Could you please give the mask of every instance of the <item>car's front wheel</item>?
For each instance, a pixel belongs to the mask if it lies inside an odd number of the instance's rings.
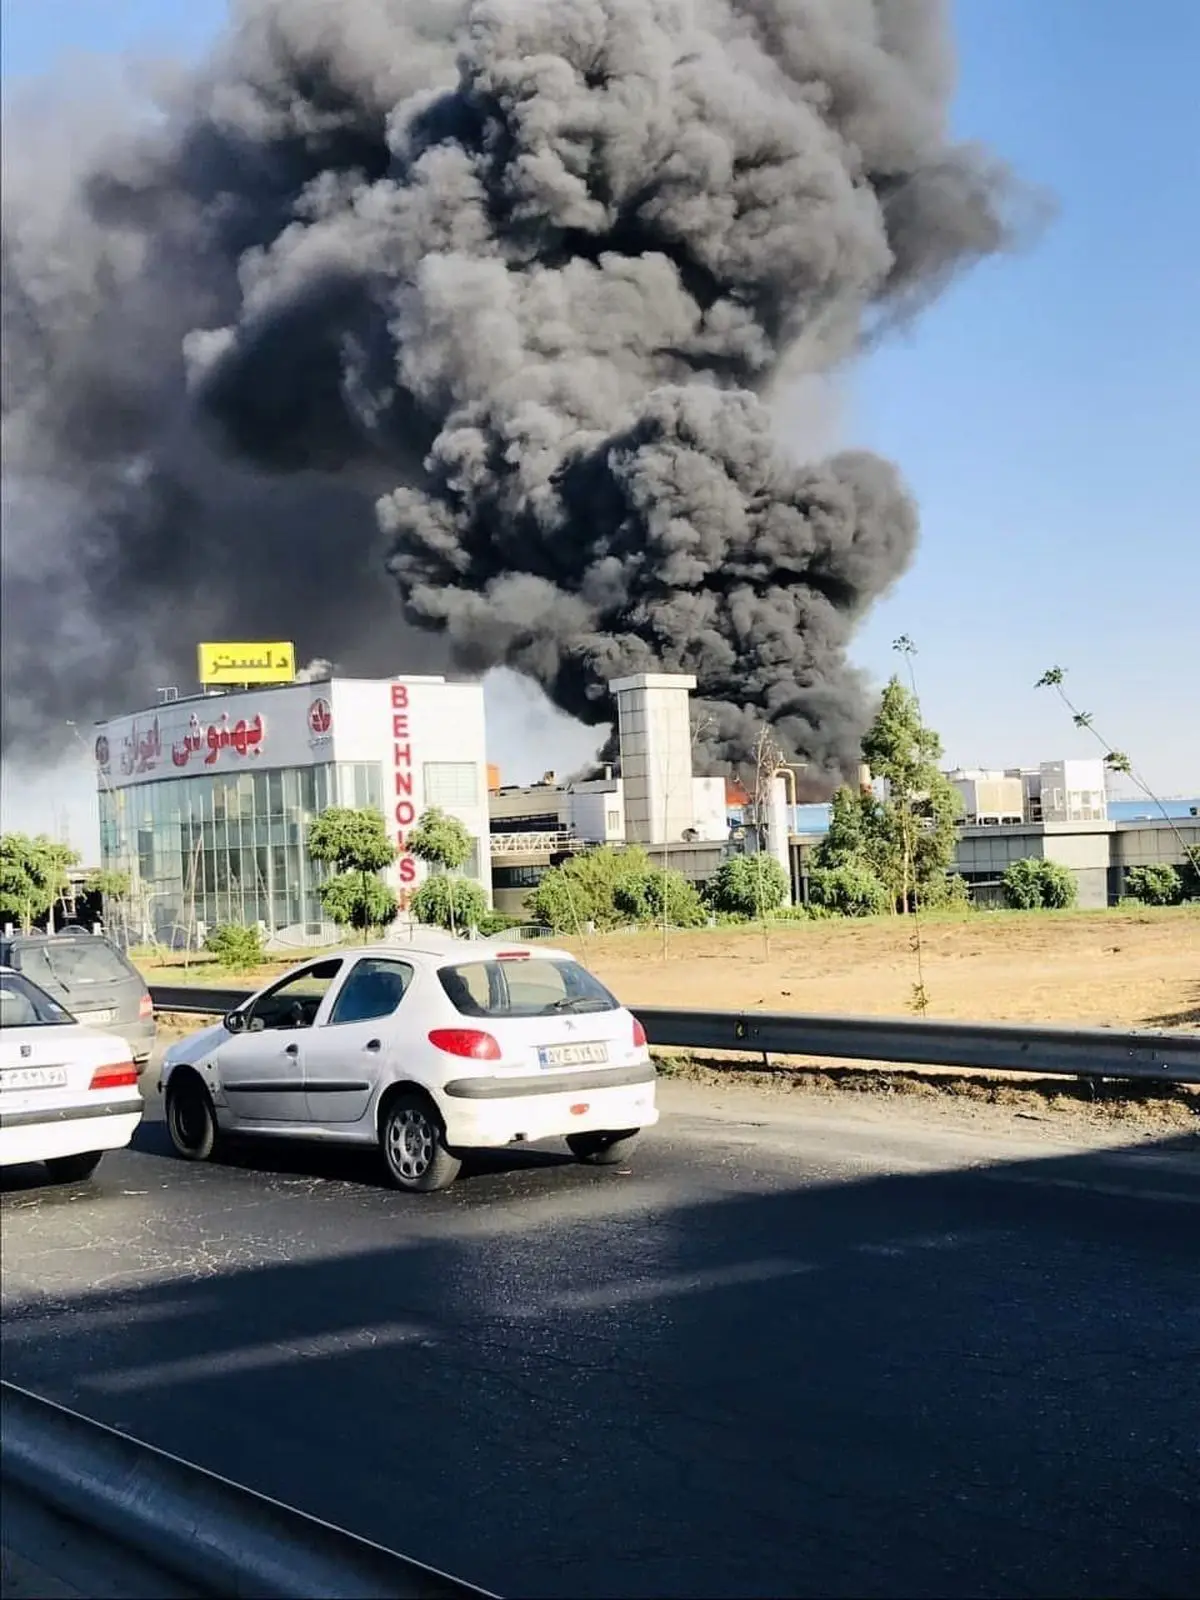
[[[175,1151],[184,1159],[192,1161],[208,1161],[217,1147],[219,1131],[214,1105],[204,1085],[192,1072],[185,1072],[169,1080],[166,1091],[165,1116],[168,1133]]]
[[[461,1160],[448,1149],[441,1121],[428,1098],[417,1091],[401,1091],[386,1104],[380,1123],[380,1143],[389,1180],[397,1189],[425,1193],[445,1189],[453,1183],[461,1169]]]
[[[45,1164],[52,1178],[57,1182],[67,1183],[86,1181],[96,1172],[102,1158],[103,1152],[87,1152],[46,1159]]]
[[[597,1131],[567,1135],[567,1144],[573,1155],[581,1162],[594,1165],[619,1165],[629,1158],[639,1138],[640,1130],[628,1130],[619,1132]]]

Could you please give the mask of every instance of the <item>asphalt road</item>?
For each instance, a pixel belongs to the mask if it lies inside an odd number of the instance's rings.
[[[772,1096],[667,1085],[667,1115],[629,1170],[591,1170],[538,1151],[484,1161],[445,1195],[408,1199],[380,1187],[369,1160],[319,1149],[247,1148],[231,1164],[194,1168],[171,1159],[160,1124],[144,1125],[135,1150],[106,1160],[93,1184],[52,1190],[28,1169],[2,1179],[4,1375],[211,1468],[508,1596],[1200,1596],[1200,1146],[1194,1136],[1116,1150],[1072,1147],[1054,1125],[847,1100],[800,1105]]]

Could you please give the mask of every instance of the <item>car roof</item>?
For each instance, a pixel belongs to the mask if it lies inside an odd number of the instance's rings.
[[[494,960],[499,954],[511,952],[557,960],[575,960],[572,952],[530,941],[495,939],[453,939],[448,935],[443,939],[421,933],[413,938],[365,946],[344,953],[356,960],[366,956],[399,959],[415,956],[439,966],[459,962]]]

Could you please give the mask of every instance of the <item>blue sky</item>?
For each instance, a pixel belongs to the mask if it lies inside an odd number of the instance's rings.
[[[1046,666],[1064,665],[1073,695],[1164,795],[1200,793],[1200,242],[1200,102],[1194,69],[1200,57],[1200,0],[963,0],[956,12],[961,85],[954,115],[960,135],[983,140],[1058,199],[1058,218],[1029,252],[987,264],[962,282],[917,325],[876,352],[845,381],[844,441],[876,448],[899,461],[921,505],[924,538],[912,570],[862,627],[855,659],[880,680],[897,665],[891,642],[902,632],[916,641],[918,681],[927,716],[943,735],[949,761],[995,766],[1097,752],[1053,697],[1032,687]],[[58,67],[67,51],[196,54],[219,28],[225,7],[210,0],[1,0],[4,83]],[[513,779],[527,779],[555,759],[549,735],[525,772],[517,764],[537,715],[528,707],[512,722],[513,756],[498,751]],[[73,779],[53,785],[59,804],[88,808]],[[6,826],[25,808],[11,780],[5,786]],[[585,736],[561,755],[563,767],[595,742]]]

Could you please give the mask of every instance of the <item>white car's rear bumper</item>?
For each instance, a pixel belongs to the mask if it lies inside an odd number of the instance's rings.
[[[622,1131],[646,1128],[658,1122],[655,1070],[648,1062],[644,1067],[622,1071],[602,1070],[516,1079],[465,1077],[448,1082],[437,1096],[446,1124],[447,1141],[452,1148],[497,1147],[520,1141],[538,1141],[591,1131]],[[613,1077],[635,1080],[611,1083]]]
[[[39,1112],[28,1111],[0,1113],[0,1167],[39,1162],[63,1156],[124,1148],[129,1144],[142,1118],[142,1101],[138,1098],[96,1107],[75,1107]]]

